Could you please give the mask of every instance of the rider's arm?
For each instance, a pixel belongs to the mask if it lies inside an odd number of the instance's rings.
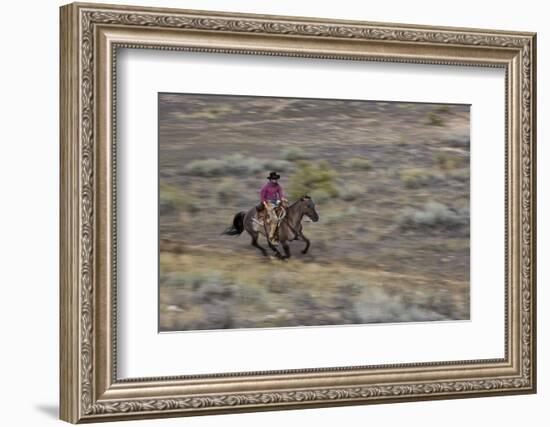
[[[287,200],[283,190],[283,188],[279,183],[279,191],[280,199],[284,201],[286,201]]]
[[[261,189],[260,192],[260,200],[265,203],[267,200],[267,186],[264,185]]]

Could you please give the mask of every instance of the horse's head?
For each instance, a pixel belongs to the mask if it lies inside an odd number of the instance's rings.
[[[315,204],[311,198],[310,196],[305,195],[300,198],[300,202],[302,209],[303,214],[304,214],[310,218],[313,222],[317,222],[319,220],[319,216],[315,208]]]

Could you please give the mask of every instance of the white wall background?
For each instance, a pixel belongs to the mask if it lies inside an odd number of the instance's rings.
[[[0,317],[2,349],[0,353],[0,400],[2,404],[2,425],[48,426],[62,424],[57,420],[58,380],[58,185],[59,169],[58,136],[58,8],[62,3],[56,0],[12,2],[3,4],[1,25],[2,61],[0,68],[0,201]],[[549,321],[550,294],[546,286],[550,269],[544,261],[550,254],[550,222],[550,198],[545,190],[550,180],[550,169],[542,167],[550,162],[550,151],[545,143],[550,129],[541,118],[550,116],[550,102],[546,77],[550,74],[550,34],[544,2],[532,0],[483,2],[466,0],[450,3],[439,1],[389,1],[383,2],[282,0],[261,2],[250,0],[191,0],[171,1],[133,0],[132,4],[215,10],[423,24],[538,31],[538,141],[538,194],[538,257],[539,261],[538,282],[539,319],[538,323],[539,393],[535,395],[502,397],[259,413],[150,421],[126,422],[125,426],[142,425],[232,426],[328,425],[397,425],[404,422],[411,426],[461,426],[490,424],[504,427],[515,425],[541,426],[548,424],[550,337],[546,336]]]

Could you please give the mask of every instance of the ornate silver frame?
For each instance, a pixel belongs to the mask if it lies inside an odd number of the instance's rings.
[[[71,423],[266,410],[528,393],[536,391],[535,288],[536,270],[535,101],[536,37],[533,33],[298,18],[90,4],[73,4],[61,7],[60,134],[61,138],[60,299],[60,417]],[[503,359],[282,371],[161,378],[116,379],[116,219],[115,152],[116,52],[119,47],[325,58],[501,67],[506,70],[506,186],[506,294],[505,355]]]

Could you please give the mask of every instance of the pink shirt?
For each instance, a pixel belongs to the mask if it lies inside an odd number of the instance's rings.
[[[269,181],[261,188],[260,194],[260,198],[262,202],[273,200],[281,200],[284,196],[283,190],[282,186],[277,183],[275,184]]]

